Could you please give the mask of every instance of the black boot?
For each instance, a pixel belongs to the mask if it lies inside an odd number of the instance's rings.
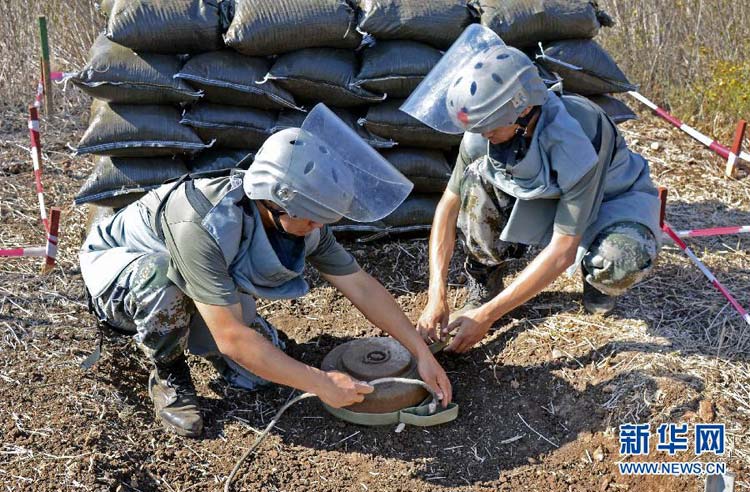
[[[201,435],[203,428],[203,422],[196,393],[185,357],[183,356],[168,365],[158,365],[151,373],[149,381],[149,394],[154,404],[155,414],[167,428],[182,436],[191,437],[197,437]]]
[[[600,291],[586,281],[586,271],[582,267],[583,277],[583,295],[582,299],[583,305],[587,312],[593,314],[606,315],[612,312],[616,305],[616,297],[608,295]]]
[[[468,258],[463,266],[467,275],[467,298],[465,303],[462,308],[455,312],[452,317],[453,318],[468,310],[475,309],[488,302],[500,293],[503,289],[503,281],[504,269],[502,265],[498,266],[490,267],[469,259]]]

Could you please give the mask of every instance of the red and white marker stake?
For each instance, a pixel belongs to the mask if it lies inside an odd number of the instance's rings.
[[[53,206],[50,211],[50,228],[47,234],[47,244],[45,250],[45,262],[42,267],[41,271],[43,274],[47,273],[53,269],[56,263],[56,258],[58,247],[58,240],[59,226],[61,215],[61,210]]]
[[[683,251],[688,257],[701,271],[708,279],[722,294],[742,317],[747,324],[750,325],[750,314],[745,310],[728,290],[718,280],[712,273],[698,258],[666,222],[662,224],[662,229]]]
[[[30,150],[33,166],[37,194],[39,205],[40,215],[46,231],[49,231],[49,225],[44,198],[44,191],[41,180],[41,162],[42,158],[41,149],[41,140],[39,130],[39,126],[38,109],[33,106],[29,106],[29,120],[28,124],[31,144]]]
[[[719,227],[703,229],[697,229],[677,231],[676,233],[680,238],[691,237],[700,237],[739,234],[750,233],[750,226],[732,226],[728,227]]]
[[[689,135],[719,155],[725,160],[729,160],[731,152],[729,148],[691,127],[661,108],[641,94],[631,90],[628,94],[648,107],[655,112],[658,116]],[[737,157],[747,162],[750,162],[750,154],[744,151],[740,151]]]
[[[37,109],[41,107],[44,101],[44,83],[42,79],[38,83],[35,99],[34,105]],[[51,81],[59,81],[64,79],[66,74],[62,72],[51,72],[50,77]]]
[[[24,248],[4,249],[0,249],[0,257],[42,257],[46,256],[46,247],[22,247]]]

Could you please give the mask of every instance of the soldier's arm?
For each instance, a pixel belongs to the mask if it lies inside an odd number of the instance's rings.
[[[495,320],[534,297],[548,286],[575,261],[577,250],[581,240],[581,235],[572,236],[555,232],[550,242],[537,256],[516,278],[513,282],[492,300],[480,308],[488,319]]]
[[[280,350],[255,330],[251,329],[242,322],[242,311],[240,303],[227,306],[219,306],[195,302],[196,307],[206,323],[221,353],[255,374],[266,380],[316,394],[325,402],[334,407],[346,406],[363,400],[366,393],[372,392],[373,388],[357,381],[341,373],[325,372],[297,361]]]
[[[460,196],[446,189],[436,209],[431,231],[429,245],[429,268],[430,272],[429,285],[429,298],[438,301],[444,300],[446,296],[448,270],[455,246],[457,222],[460,206]]]

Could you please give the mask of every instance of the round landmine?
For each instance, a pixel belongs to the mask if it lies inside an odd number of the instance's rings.
[[[365,382],[387,377],[398,377],[419,379],[416,362],[409,352],[395,339],[388,337],[374,337],[354,340],[338,346],[325,357],[320,368],[325,371],[334,370],[343,372]],[[420,404],[430,395],[423,387],[400,383],[384,383],[376,386],[373,392],[365,396],[364,401],[344,408],[354,412],[369,413],[385,413],[392,412]]]

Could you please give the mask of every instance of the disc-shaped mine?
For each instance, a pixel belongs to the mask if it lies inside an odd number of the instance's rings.
[[[326,371],[335,370],[346,373],[357,379],[365,382],[386,377],[398,377],[419,379],[416,362],[408,351],[394,339],[389,337],[374,337],[354,340],[338,346],[324,358],[321,368]],[[387,383],[377,385],[372,393],[366,395],[364,401],[345,408],[354,412],[377,413],[384,413],[396,411],[419,404],[428,396],[428,392],[419,386],[400,383]]]

